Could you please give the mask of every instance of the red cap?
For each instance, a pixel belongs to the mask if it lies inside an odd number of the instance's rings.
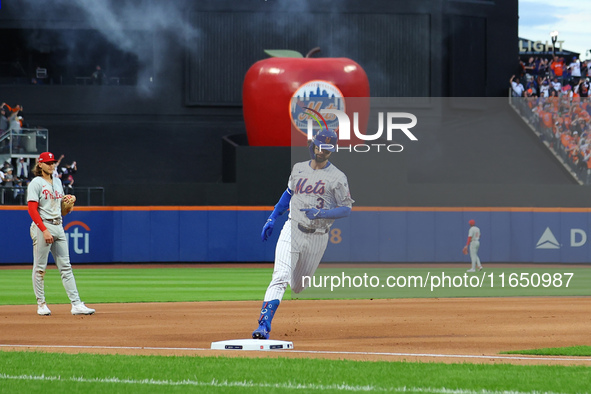
[[[38,162],[42,163],[55,162],[57,161],[52,153],[48,152],[44,152],[42,153],[41,153],[38,159]]]
[[[474,226],[475,224],[475,220],[471,219],[470,221],[469,219],[469,224],[470,226]]]

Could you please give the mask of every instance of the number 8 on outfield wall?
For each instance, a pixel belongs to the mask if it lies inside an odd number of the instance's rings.
[[[338,228],[332,228],[330,232],[330,242],[334,244],[338,244],[341,243],[342,239],[341,234],[341,230]]]

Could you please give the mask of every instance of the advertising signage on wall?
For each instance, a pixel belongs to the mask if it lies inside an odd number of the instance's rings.
[[[551,40],[547,40],[543,41],[539,40],[535,41],[523,38],[519,38],[519,54],[522,56],[550,56],[554,55],[561,56],[572,56],[579,55],[579,53],[569,51],[563,48],[564,44],[564,40],[557,40],[555,45],[553,46]]]

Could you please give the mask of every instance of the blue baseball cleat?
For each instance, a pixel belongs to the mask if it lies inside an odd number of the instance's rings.
[[[269,339],[269,335],[271,331],[271,322],[278,307],[280,303],[280,300],[276,299],[275,300],[267,301],[263,302],[260,316],[258,320],[259,326],[252,334],[253,339]]]
[[[252,337],[254,339],[269,339],[270,331],[265,323],[266,322],[261,322],[258,327],[254,332],[253,330]]]

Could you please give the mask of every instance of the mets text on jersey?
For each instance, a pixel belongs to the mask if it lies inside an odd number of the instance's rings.
[[[321,194],[321,195],[325,193],[325,187],[326,185],[324,181],[320,180],[315,183],[314,186],[310,185],[306,185],[308,178],[302,178],[298,180],[296,185],[295,192],[297,194],[303,194],[301,193],[310,194]]]

